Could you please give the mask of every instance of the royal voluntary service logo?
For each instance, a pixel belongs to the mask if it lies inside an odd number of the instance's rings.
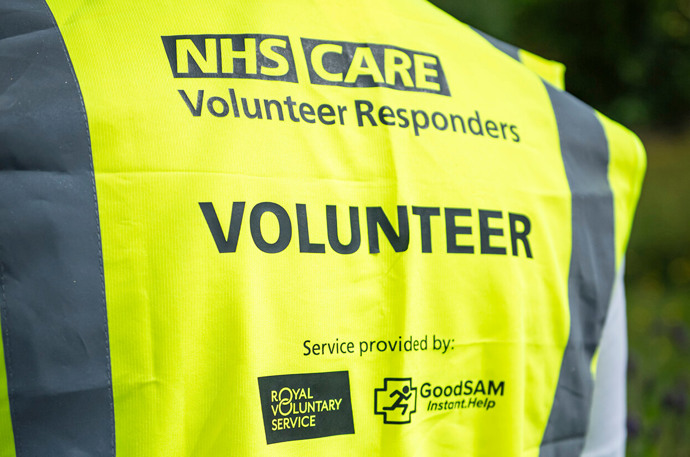
[[[260,397],[265,429],[267,444],[324,437],[328,436],[354,433],[354,427],[348,371],[282,375],[258,378]]]

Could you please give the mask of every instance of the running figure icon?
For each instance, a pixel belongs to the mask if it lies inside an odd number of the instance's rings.
[[[397,398],[391,406],[381,408],[385,411],[393,411],[398,408],[402,408],[402,415],[406,415],[405,414],[409,405],[408,403],[403,403],[404,400],[409,400],[413,394],[407,392],[410,392],[410,386],[403,386],[402,392],[398,390],[393,391],[390,395],[390,397],[398,396]]]
[[[412,413],[416,412],[416,404],[417,388],[412,386],[412,378],[384,378],[384,388],[375,389],[375,414],[384,415],[384,424],[403,424],[410,423]]]

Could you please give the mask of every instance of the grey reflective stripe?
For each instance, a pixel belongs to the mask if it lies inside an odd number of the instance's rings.
[[[472,27],[473,30],[480,35],[498,49],[502,51],[506,54],[514,58],[515,60],[520,61],[519,54],[519,48],[504,42],[493,37],[479,30]]]
[[[608,143],[602,126],[592,109],[571,95],[544,83],[551,101],[557,122],[562,157],[572,197],[572,248],[568,284],[568,294],[570,314],[570,335],[564,354],[554,401],[541,446],[540,456],[575,456],[581,454],[587,432],[593,387],[590,366],[592,358],[601,338],[615,276],[614,221],[612,192],[608,180]]]
[[[0,311],[12,424],[17,457],[74,456],[114,456],[114,418],[100,233],[89,134],[83,102],[62,38],[50,10],[43,1],[4,0],[0,7]]]
[[[609,155],[607,138],[600,122],[592,109],[571,95],[544,82],[554,110],[560,139],[561,152],[572,197],[572,250],[568,283],[570,322],[569,338],[564,354],[553,405],[540,449],[540,455],[547,457],[579,456],[582,452],[587,432],[593,389],[590,364],[601,337],[615,276],[615,257],[613,195],[608,180]],[[519,61],[519,49],[475,30],[497,48]]]

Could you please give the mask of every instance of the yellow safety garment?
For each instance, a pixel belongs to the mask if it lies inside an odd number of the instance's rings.
[[[621,268],[645,166],[644,148],[632,133],[562,91],[563,67],[491,39],[422,1],[180,1],[169,4],[125,0],[105,2],[52,0],[10,3],[1,20],[10,37],[0,40],[0,54],[11,77],[0,92],[0,199],[0,273],[3,340],[0,377],[0,456],[44,455],[152,456],[503,456],[580,455],[587,430],[597,351],[616,272]]]

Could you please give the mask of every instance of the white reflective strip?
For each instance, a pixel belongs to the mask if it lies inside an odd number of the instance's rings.
[[[610,304],[601,339],[589,426],[582,457],[624,457],[626,441],[626,390],[627,344],[626,311],[624,285],[623,281],[624,269],[623,262],[615,280]]]

